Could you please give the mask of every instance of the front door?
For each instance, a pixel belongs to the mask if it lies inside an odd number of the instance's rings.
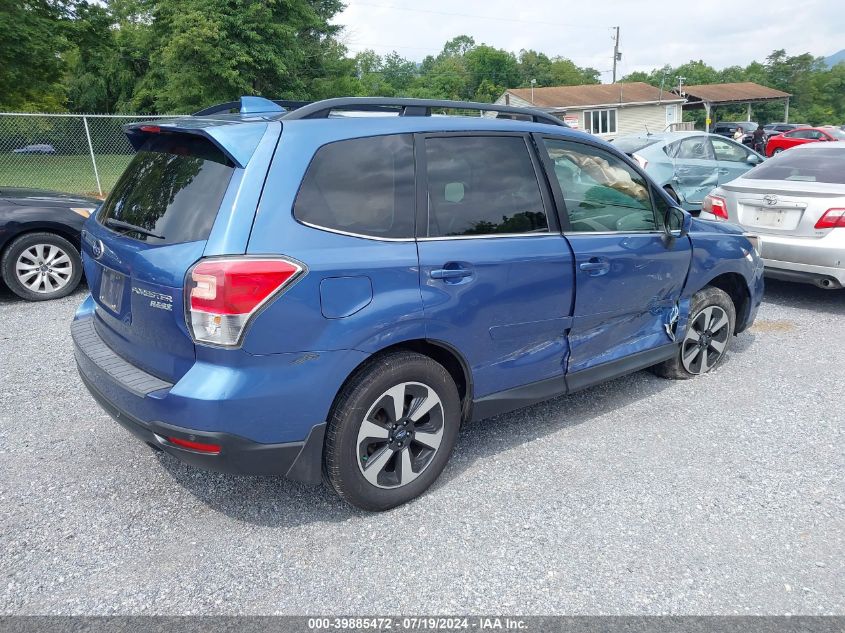
[[[565,211],[564,233],[574,253],[576,285],[573,321],[569,336],[570,354],[567,373],[572,374],[671,344],[678,303],[690,264],[691,250],[689,237],[668,240],[662,228],[662,217],[654,208],[654,194],[644,176],[616,154],[591,144],[545,137],[543,143],[548,155],[549,170],[553,171]]]
[[[549,380],[561,392],[564,387],[564,369],[568,351],[565,332],[569,323],[573,297],[573,256],[555,221],[547,191],[538,178],[539,167],[527,137],[521,134],[501,135],[438,134],[417,136],[417,167],[419,176],[417,233],[420,267],[420,283],[429,339],[441,341],[460,349],[473,371],[475,399],[532,383]]]
[[[725,184],[739,177],[758,164],[756,154],[740,144],[727,139],[713,138],[712,142],[719,169],[719,185]]]

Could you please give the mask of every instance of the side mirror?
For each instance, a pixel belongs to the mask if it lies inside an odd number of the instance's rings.
[[[692,222],[692,217],[690,213],[679,207],[669,207],[666,212],[664,219],[664,225],[667,237],[674,239],[681,238],[689,234]]]
[[[760,157],[755,154],[749,154],[747,158],[747,163],[751,164],[752,165],[756,165],[760,163]]]

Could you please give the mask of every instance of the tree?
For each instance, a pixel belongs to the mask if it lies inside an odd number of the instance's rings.
[[[55,111],[64,109],[65,94],[61,80],[66,65],[62,54],[69,48],[66,33],[68,14],[68,2],[64,0],[0,0],[0,107],[6,110]]]
[[[273,97],[304,98],[310,95],[309,80],[323,71],[324,41],[340,28],[327,22],[341,7],[340,0],[267,0],[260,2],[249,0],[157,0],[152,11],[153,47],[149,72],[142,81],[135,99],[138,104],[151,96],[158,111],[186,112],[196,110],[216,102],[231,100],[243,94],[253,94]]]

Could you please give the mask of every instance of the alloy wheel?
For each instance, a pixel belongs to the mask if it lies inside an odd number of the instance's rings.
[[[356,441],[358,467],[369,483],[380,488],[395,488],[407,485],[421,475],[431,463],[440,446],[444,431],[444,416],[443,405],[438,395],[431,387],[419,382],[404,382],[390,388],[377,398],[362,420]]]
[[[15,270],[18,281],[29,290],[41,294],[53,293],[65,287],[73,276],[73,263],[69,255],[60,247],[50,244],[34,244],[20,254],[15,264]]]
[[[724,309],[714,304],[705,308],[691,320],[682,344],[681,359],[684,368],[691,374],[703,374],[713,367],[724,354],[730,334],[729,321],[728,315]]]

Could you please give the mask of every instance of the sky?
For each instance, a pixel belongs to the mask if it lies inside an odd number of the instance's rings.
[[[461,34],[471,35],[476,41],[517,53],[522,47],[569,58],[580,66],[589,66],[601,71],[603,82],[611,81],[613,28],[619,25],[622,59],[618,68],[618,77],[637,70],[650,70],[668,64],[676,66],[695,58],[718,68],[764,60],[771,51],[783,47],[791,56],[807,52],[823,58],[845,48],[845,0],[667,0],[583,0],[579,1],[449,0],[345,0],[348,6],[333,22],[346,26],[341,37],[352,54],[370,48],[383,55],[394,50],[405,58],[420,61],[428,54],[437,54],[448,39]]]

